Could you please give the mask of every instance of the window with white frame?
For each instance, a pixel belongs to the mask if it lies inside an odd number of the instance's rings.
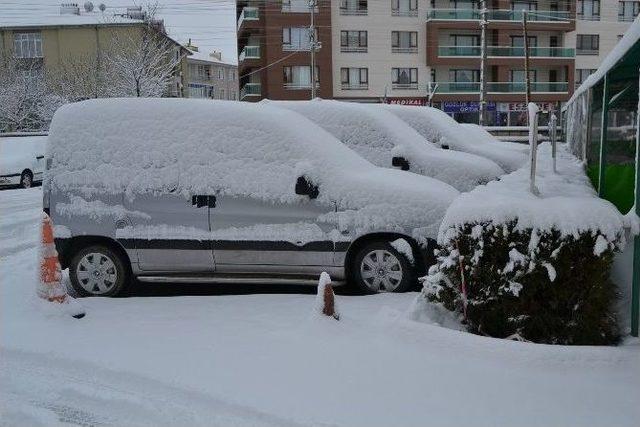
[[[413,17],[418,16],[418,0],[391,0],[392,16],[409,16]]]
[[[631,22],[637,17],[640,12],[640,1],[630,1],[619,1],[618,14],[618,21]]]
[[[341,88],[344,90],[364,90],[368,89],[368,68],[344,67],[346,68],[341,68]]]
[[[295,27],[291,28],[283,28],[282,31],[283,42],[282,45],[283,50],[291,50],[295,51],[300,50],[310,50],[310,35],[308,27]],[[316,40],[317,38],[317,29],[316,31]]]
[[[290,89],[307,89],[311,88],[311,77],[310,66],[285,66],[283,69],[283,79],[285,88]],[[318,84],[318,69],[316,66],[315,73],[315,80],[317,86]]]
[[[392,89],[418,89],[418,68],[392,68]]]
[[[450,8],[453,9],[478,9],[479,7],[479,0],[450,0]],[[436,8],[433,6],[432,4],[432,8]]]
[[[340,34],[341,52],[367,52],[368,48],[368,31],[362,31],[350,30],[346,31],[342,30]]]
[[[588,77],[596,71],[595,69],[576,69],[576,73],[575,78],[576,87],[580,86]]]
[[[218,68],[218,79],[220,80],[224,80],[224,68]]]
[[[38,32],[34,32],[22,33],[18,32],[14,34],[14,54],[16,58],[43,58],[42,49],[42,35]]]
[[[417,53],[418,51],[417,42],[418,44],[418,33],[411,31],[392,31],[392,53]]]
[[[585,20],[600,21],[600,0],[577,0],[577,15],[578,19]]]
[[[367,15],[368,11],[368,0],[340,0],[340,15]]]
[[[309,1],[307,0],[282,0],[282,12],[305,13],[310,12]],[[315,8],[316,12],[318,11],[317,5]]]

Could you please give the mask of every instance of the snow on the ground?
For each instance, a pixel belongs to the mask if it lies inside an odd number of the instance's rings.
[[[81,321],[43,309],[34,299],[41,189],[0,191],[0,425],[53,425],[57,422],[78,425],[209,425],[400,426],[636,426],[640,417],[640,344],[636,340],[619,347],[572,347],[539,345],[491,339],[412,320],[406,315],[417,294],[387,294],[368,296],[338,296],[341,312],[340,322],[313,315],[315,295],[271,295],[96,298],[81,300],[88,313]]]

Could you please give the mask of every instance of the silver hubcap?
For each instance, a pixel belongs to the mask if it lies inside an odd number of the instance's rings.
[[[78,281],[84,290],[90,293],[98,295],[106,293],[112,289],[115,285],[117,280],[117,270],[113,261],[107,256],[101,253],[88,253],[80,261],[76,270],[76,274]]]
[[[401,264],[397,257],[391,253],[385,250],[375,250],[368,253],[363,259],[360,266],[360,270],[361,276],[366,285],[373,291],[377,292],[382,291],[392,292],[396,290],[402,281],[403,275]]]

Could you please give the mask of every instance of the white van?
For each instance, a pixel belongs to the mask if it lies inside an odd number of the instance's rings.
[[[443,149],[437,147],[417,132],[412,127],[378,105],[370,105],[329,100],[316,99],[312,101],[262,101],[269,104],[300,113],[327,131],[363,157],[376,165],[389,168],[396,167],[440,180],[451,185],[460,191],[468,191],[480,184],[486,183],[499,177],[505,172],[494,162],[486,158],[470,154]]]
[[[435,237],[445,211],[458,193],[454,188],[437,180],[410,173],[376,167],[305,118],[289,111],[260,104],[203,100],[133,98],[92,100],[64,106],[56,113],[51,125],[44,188],[44,208],[53,219],[55,240],[63,267],[69,267],[72,286],[82,295],[116,295],[124,290],[133,277],[146,282],[237,282],[315,284],[322,270],[330,273],[336,284],[348,280],[366,292],[408,290],[431,261]]]
[[[0,136],[0,187],[17,187],[28,188],[37,183],[41,182],[44,169],[44,156],[46,144],[46,136],[42,135],[38,136],[28,135],[23,136]]]

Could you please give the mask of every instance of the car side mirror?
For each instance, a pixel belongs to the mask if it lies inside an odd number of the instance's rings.
[[[401,168],[401,170],[407,171],[410,169],[410,165],[408,161],[403,157],[393,157],[392,160],[392,166]]]
[[[301,176],[297,178],[297,181],[295,187],[295,193],[299,195],[307,195],[311,199],[316,199],[319,194],[318,186],[314,185],[309,181],[307,177]]]

